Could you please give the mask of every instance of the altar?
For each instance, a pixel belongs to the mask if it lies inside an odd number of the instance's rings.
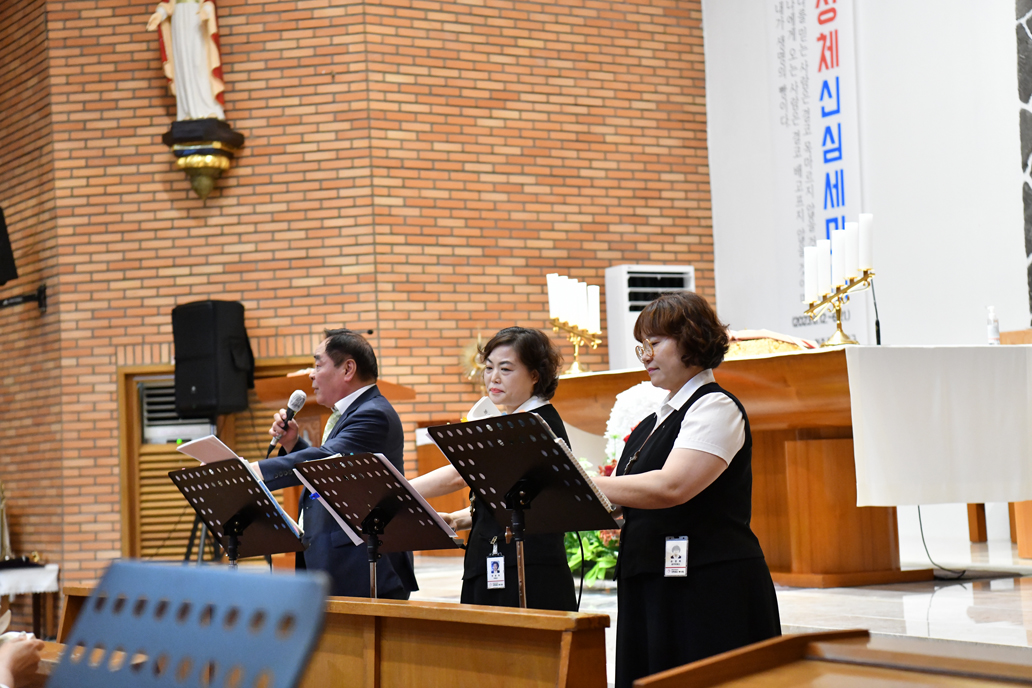
[[[1032,347],[848,347],[728,360],[715,370],[716,381],[741,400],[749,416],[753,439],[753,527],[777,584],[804,587],[856,586],[931,579],[931,569],[901,570],[895,506],[914,503],[1020,501],[1032,498],[1032,406],[1029,381],[1032,370]],[[592,434],[603,434],[616,394],[649,378],[643,369],[563,377],[552,401],[566,422]]]

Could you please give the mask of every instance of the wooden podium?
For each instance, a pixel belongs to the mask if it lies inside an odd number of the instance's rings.
[[[605,630],[610,623],[609,615],[466,605],[453,603],[328,597],[324,629],[299,688],[325,688],[329,686],[358,686],[364,688],[405,688],[411,686],[447,686],[451,688],[479,688],[504,685],[508,688],[606,688]],[[48,644],[48,660],[41,665],[35,686],[42,685],[59,655],[92,588],[79,586],[64,588],[65,597],[57,643]]]
[[[836,349],[728,360],[714,371],[717,382],[743,402],[748,414],[753,438],[753,503],[752,528],[759,539],[775,582],[785,586],[823,588],[932,580],[931,569],[904,571],[900,568],[896,511],[894,507],[857,507],[848,380],[844,350]],[[566,422],[590,433],[602,435],[617,393],[648,379],[647,372],[634,370],[562,377],[552,402]]]

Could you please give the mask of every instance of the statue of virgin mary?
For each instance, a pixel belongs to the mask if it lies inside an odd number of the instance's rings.
[[[223,92],[224,87],[214,0],[168,0],[159,4],[147,24],[147,31],[158,30],[159,42],[164,71],[169,83],[170,92],[176,97],[177,121],[215,118],[225,121]]]

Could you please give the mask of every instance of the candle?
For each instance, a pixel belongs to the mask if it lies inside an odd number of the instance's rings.
[[[556,316],[561,322],[568,321],[568,311],[570,302],[569,297],[567,284],[568,278],[558,274],[555,279],[556,293]]]
[[[844,276],[847,280],[858,276],[859,271],[858,266],[858,223],[852,222],[845,223],[844,238]]]
[[[818,248],[815,246],[809,246],[803,248],[804,254],[804,301],[808,304],[818,300],[818,290],[817,283],[818,277],[817,272]]]
[[[873,231],[873,214],[860,213],[859,217],[858,244],[858,267],[860,270],[873,269],[873,246],[874,242]]]
[[[578,329],[586,329],[587,325],[588,305],[587,284],[579,281],[574,281],[576,288],[576,298],[577,312],[574,324]]]
[[[549,308],[549,318],[554,319],[558,317],[558,308],[557,304],[558,298],[558,286],[557,286],[559,275],[556,273],[548,273],[546,279]]]
[[[818,297],[823,297],[831,292],[831,241],[826,239],[822,239],[817,241],[816,251],[817,255],[817,285]]]
[[[587,329],[593,334],[597,334],[601,332],[600,321],[600,287],[596,285],[589,285],[587,289],[588,305],[589,325]]]
[[[844,283],[844,270],[845,262],[844,250],[845,230],[833,230],[831,237],[831,282],[833,287],[838,287]]]

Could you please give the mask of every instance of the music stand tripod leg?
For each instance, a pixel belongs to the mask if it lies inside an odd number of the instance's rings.
[[[513,509],[511,519],[511,528],[507,528],[506,539],[507,544],[512,536],[516,539],[518,583],[519,603],[520,608],[527,609],[525,570],[524,545],[524,515],[522,509]]]
[[[207,525],[202,522],[197,553],[197,564],[201,564],[203,561],[204,550],[207,533]]]
[[[361,531],[366,538],[369,567],[370,589],[370,599],[377,599],[377,562],[380,557],[378,549],[382,542],[379,538],[384,532],[386,526],[390,519],[385,517],[381,509],[375,507],[363,521]]]
[[[538,491],[534,483],[526,478],[522,478],[505,494],[505,506],[511,513],[511,533],[516,540],[517,556],[518,583],[520,608],[527,608],[524,549],[524,538],[525,524],[524,511],[530,508],[531,502],[536,495]],[[507,533],[507,544],[509,539]]]
[[[224,532],[227,538],[226,549],[227,556],[231,568],[236,569],[239,549],[239,538],[250,523],[251,519],[245,519],[238,514],[225,523]]]

